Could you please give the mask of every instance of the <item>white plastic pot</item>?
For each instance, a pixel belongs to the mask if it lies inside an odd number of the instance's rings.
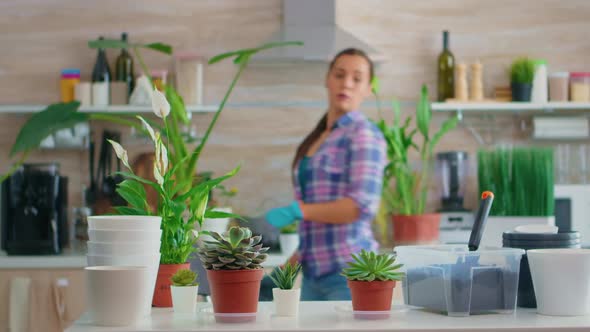
[[[544,315],[565,316],[578,316],[590,314],[590,282],[588,278],[590,274],[590,249],[536,249],[527,251],[528,260],[532,278],[537,304],[537,312]]]
[[[88,217],[88,230],[125,230],[148,231],[160,231],[161,217],[155,216],[136,216],[115,215],[111,216],[92,216]]]
[[[109,256],[87,255],[87,262],[89,267],[96,266],[138,266],[147,267],[149,276],[149,280],[145,287],[148,294],[142,303],[142,313],[145,315],[150,315],[153,296],[160,260],[160,253],[152,255],[138,255],[116,256]]]
[[[173,309],[175,313],[188,314],[192,314],[196,312],[198,291],[198,286],[175,286],[171,285],[171,292],[173,305]]]
[[[279,239],[281,251],[284,256],[291,257],[291,255],[295,253],[295,252],[298,248],[299,244],[299,235],[296,233],[292,234],[280,234]]]
[[[93,242],[149,242],[151,243],[160,242],[162,230],[152,231],[124,230],[110,229],[99,230],[93,229],[88,230],[89,240]]]
[[[149,277],[149,273],[146,267],[132,267],[99,266],[85,268],[87,279],[87,309],[93,324],[105,326],[126,326],[134,324],[143,319],[145,313],[143,304],[146,298],[151,294],[148,286],[150,282]]]
[[[300,300],[300,294],[301,290],[299,288],[297,289],[285,290],[277,288],[273,288],[273,301],[275,305],[276,311],[276,316],[284,316],[293,317],[298,315],[298,312]]]
[[[221,233],[227,231],[230,222],[230,218],[220,218],[216,219],[204,219],[201,228],[197,223],[195,227],[198,231],[207,231]],[[219,207],[214,209],[214,211],[219,211],[228,213],[232,213],[232,207]],[[210,236],[204,235],[199,235],[199,241],[211,241],[213,240]]]
[[[87,241],[88,255],[94,255],[103,256],[118,255],[122,256],[129,255],[152,255],[159,254],[160,246],[160,241],[159,240],[152,242],[130,242],[126,243],[122,242],[99,242]]]

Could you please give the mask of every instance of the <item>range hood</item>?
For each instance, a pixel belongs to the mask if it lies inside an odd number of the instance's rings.
[[[294,46],[278,48],[259,53],[251,60],[266,61],[317,61],[328,62],[340,51],[346,48],[353,47],[365,51],[374,62],[384,61],[385,57],[365,42],[338,26],[336,18],[336,0],[283,0],[283,22],[280,30],[275,33],[268,42],[297,41],[303,41],[305,46]]]

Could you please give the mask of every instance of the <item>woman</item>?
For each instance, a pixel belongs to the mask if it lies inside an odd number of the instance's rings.
[[[298,148],[292,165],[296,200],[288,206],[272,209],[267,213],[266,218],[271,225],[280,228],[300,220],[299,228],[300,242],[299,251],[289,261],[299,261],[303,267],[302,300],[350,300],[350,292],[341,271],[351,259],[351,254],[365,250],[377,250],[378,245],[372,233],[371,224],[378,208],[381,195],[383,170],[386,162],[385,142],[381,133],[358,109],[363,100],[371,95],[371,83],[374,72],[372,62],[363,51],[355,49],[345,49],[335,56],[330,64],[325,83],[329,99],[328,110],[311,133],[306,137]]]

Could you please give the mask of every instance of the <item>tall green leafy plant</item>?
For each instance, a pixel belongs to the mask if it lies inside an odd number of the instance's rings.
[[[535,68],[534,61],[526,57],[522,57],[515,60],[512,64],[510,70],[511,83],[528,84],[532,84],[534,78]]]
[[[499,148],[492,150],[478,150],[478,170],[479,192],[489,190],[497,194],[489,215],[498,216],[554,216],[554,184],[553,161],[553,150],[549,148],[530,147],[532,148]]]
[[[427,87],[423,84],[416,110],[416,128],[410,128],[412,116],[407,117],[402,122],[399,102],[394,101],[392,105],[393,113],[393,123],[389,126],[382,117],[376,124],[383,134],[387,145],[387,154],[389,163],[385,166],[384,175],[383,197],[390,212],[397,215],[418,215],[424,213],[427,198],[428,186],[432,173],[432,167],[434,148],[443,136],[458,125],[458,117],[453,117],[446,120],[437,132],[431,134],[430,129],[432,116]],[[410,155],[412,149],[418,153],[421,164],[421,170],[415,170],[412,166]],[[417,134],[421,137],[421,141],[416,139]]]

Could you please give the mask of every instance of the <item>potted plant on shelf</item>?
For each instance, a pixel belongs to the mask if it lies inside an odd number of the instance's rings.
[[[299,245],[299,236],[297,231],[298,229],[298,221],[287,226],[280,228],[279,233],[280,231],[279,240],[280,246],[282,254],[289,257],[298,249]]]
[[[267,258],[268,247],[263,247],[260,236],[253,236],[249,228],[233,226],[226,233],[222,234],[215,232],[208,233],[214,241],[205,241],[199,248],[198,255],[204,267],[207,271],[207,276],[210,287],[216,322],[246,322],[255,320],[257,311],[260,286],[264,273],[261,265]]]
[[[478,181],[480,190],[485,189],[497,193],[480,243],[484,245],[502,247],[503,232],[512,231],[515,227],[523,225],[555,225],[554,208],[555,209],[553,152],[552,148],[534,147],[505,148],[501,147],[493,150],[479,150],[477,155],[478,159]]]
[[[512,97],[512,101],[521,102],[530,102],[531,98],[532,85],[534,78],[535,68],[534,61],[526,57],[522,57],[515,60],[512,64],[510,70],[510,74]]]
[[[273,301],[275,305],[277,316],[298,316],[298,311],[301,291],[300,288],[293,289],[296,278],[301,269],[301,265],[298,263],[291,265],[288,261],[284,266],[273,270],[269,277],[278,288],[273,288]]]
[[[189,269],[180,269],[170,279],[172,284],[171,289],[174,313],[196,313],[198,290],[197,274]]]
[[[425,213],[427,199],[428,187],[433,171],[433,160],[434,148],[445,134],[457,126],[458,120],[457,116],[446,120],[438,131],[431,135],[430,129],[432,114],[428,97],[428,88],[424,84],[422,88],[416,111],[416,128],[410,129],[410,123],[413,116],[408,116],[402,123],[399,102],[393,102],[393,123],[389,126],[382,117],[376,124],[383,134],[386,142],[388,161],[384,171],[384,179],[383,198],[386,206],[392,217],[394,241],[396,245],[404,244],[431,243],[438,241],[439,233],[440,215],[436,213]],[[412,150],[418,152],[421,170],[414,169],[410,156]],[[421,136],[420,140],[415,139],[417,133]]]
[[[353,261],[348,263],[348,267],[343,269],[342,273],[348,280],[348,286],[351,291],[353,311],[358,318],[387,318],[391,309],[393,290],[397,281],[401,280],[403,273],[397,271],[404,265],[395,263],[395,256],[388,254],[378,254],[363,250],[358,254],[352,254]],[[373,315],[366,312],[375,312]]]

